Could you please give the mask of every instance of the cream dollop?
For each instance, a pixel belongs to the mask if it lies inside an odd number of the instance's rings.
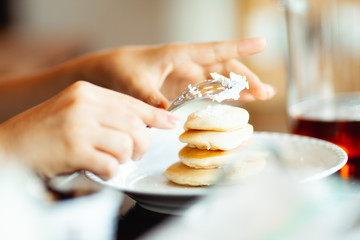
[[[211,80],[214,81],[220,81],[222,85],[226,87],[224,90],[219,93],[212,95],[208,97],[213,100],[218,102],[222,102],[224,100],[231,99],[238,100],[240,96],[240,92],[245,89],[249,89],[249,85],[246,79],[246,76],[243,76],[230,72],[230,78],[228,78],[215,72],[210,74],[213,79]]]
[[[207,98],[217,102],[221,102],[224,100],[232,99],[237,100],[240,96],[240,92],[245,89],[249,89],[249,85],[246,79],[246,76],[241,76],[234,73],[230,71],[230,77],[228,78],[220,74],[214,72],[210,74],[213,79],[205,80],[205,82],[214,83],[220,83],[225,88],[221,91],[216,93],[211,92],[207,93],[203,93],[199,90],[198,85],[193,86],[189,84],[187,89],[174,101],[173,105],[179,105],[187,100],[191,100]]]

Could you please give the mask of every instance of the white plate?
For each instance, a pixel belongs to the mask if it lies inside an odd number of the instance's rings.
[[[177,129],[169,130],[149,129],[152,141],[152,146],[144,156],[142,160],[137,162],[129,161],[119,166],[118,172],[116,176],[108,181],[104,181],[90,172],[85,173],[89,178],[104,185],[112,187],[124,192],[137,201],[139,205],[150,210],[165,213],[173,213],[197,197],[204,195],[209,189],[209,187],[185,187],[170,183],[163,174],[167,167],[178,160],[178,152],[185,145],[178,140],[178,136],[183,132],[182,122]],[[281,133],[261,132],[254,132],[255,145],[258,142],[268,142],[273,146],[282,157],[293,174],[299,182],[306,182],[316,180],[328,176],[337,171],[344,166],[347,160],[347,155],[341,148],[331,143],[313,138]],[[175,114],[179,115],[185,121],[186,116],[191,112],[199,108],[203,108],[206,103],[189,104],[176,111]]]

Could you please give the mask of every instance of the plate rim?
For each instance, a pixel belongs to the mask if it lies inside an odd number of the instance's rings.
[[[297,181],[300,183],[305,183],[318,180],[326,177],[331,175],[342,168],[346,164],[348,160],[348,155],[342,148],[335,144],[325,140],[313,137],[295,134],[289,133],[276,132],[266,131],[254,131],[254,135],[261,136],[270,137],[285,138],[300,139],[300,141],[305,141],[311,143],[319,144],[324,147],[331,150],[337,154],[338,164],[332,167],[313,176]],[[180,193],[168,192],[169,193],[161,192],[150,192],[133,189],[133,190],[115,186],[107,183],[99,177],[93,173],[89,171],[85,170],[84,175],[89,179],[97,183],[110,188],[115,189],[129,195],[141,195],[145,197],[165,197],[169,198],[190,197],[195,197],[204,195],[208,191],[207,189],[213,186],[199,187],[200,191],[192,191],[188,193],[184,192]]]

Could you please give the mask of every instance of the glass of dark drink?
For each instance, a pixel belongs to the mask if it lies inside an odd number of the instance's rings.
[[[288,76],[287,109],[290,130],[292,133],[315,137],[332,142],[343,148],[347,152],[349,159],[348,164],[340,170],[340,175],[345,178],[352,177],[360,179],[360,24],[360,1],[348,0],[283,0],[286,18],[288,42]]]

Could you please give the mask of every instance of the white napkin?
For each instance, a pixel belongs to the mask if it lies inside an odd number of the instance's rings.
[[[72,239],[83,240],[107,240],[114,239],[115,227],[115,222],[122,199],[122,193],[110,190],[104,190],[88,195],[73,199],[54,202],[50,202],[47,198],[48,196],[43,184],[32,172],[22,166],[14,164],[10,164],[0,167],[0,240],[14,239],[41,240],[45,239],[60,240]]]

